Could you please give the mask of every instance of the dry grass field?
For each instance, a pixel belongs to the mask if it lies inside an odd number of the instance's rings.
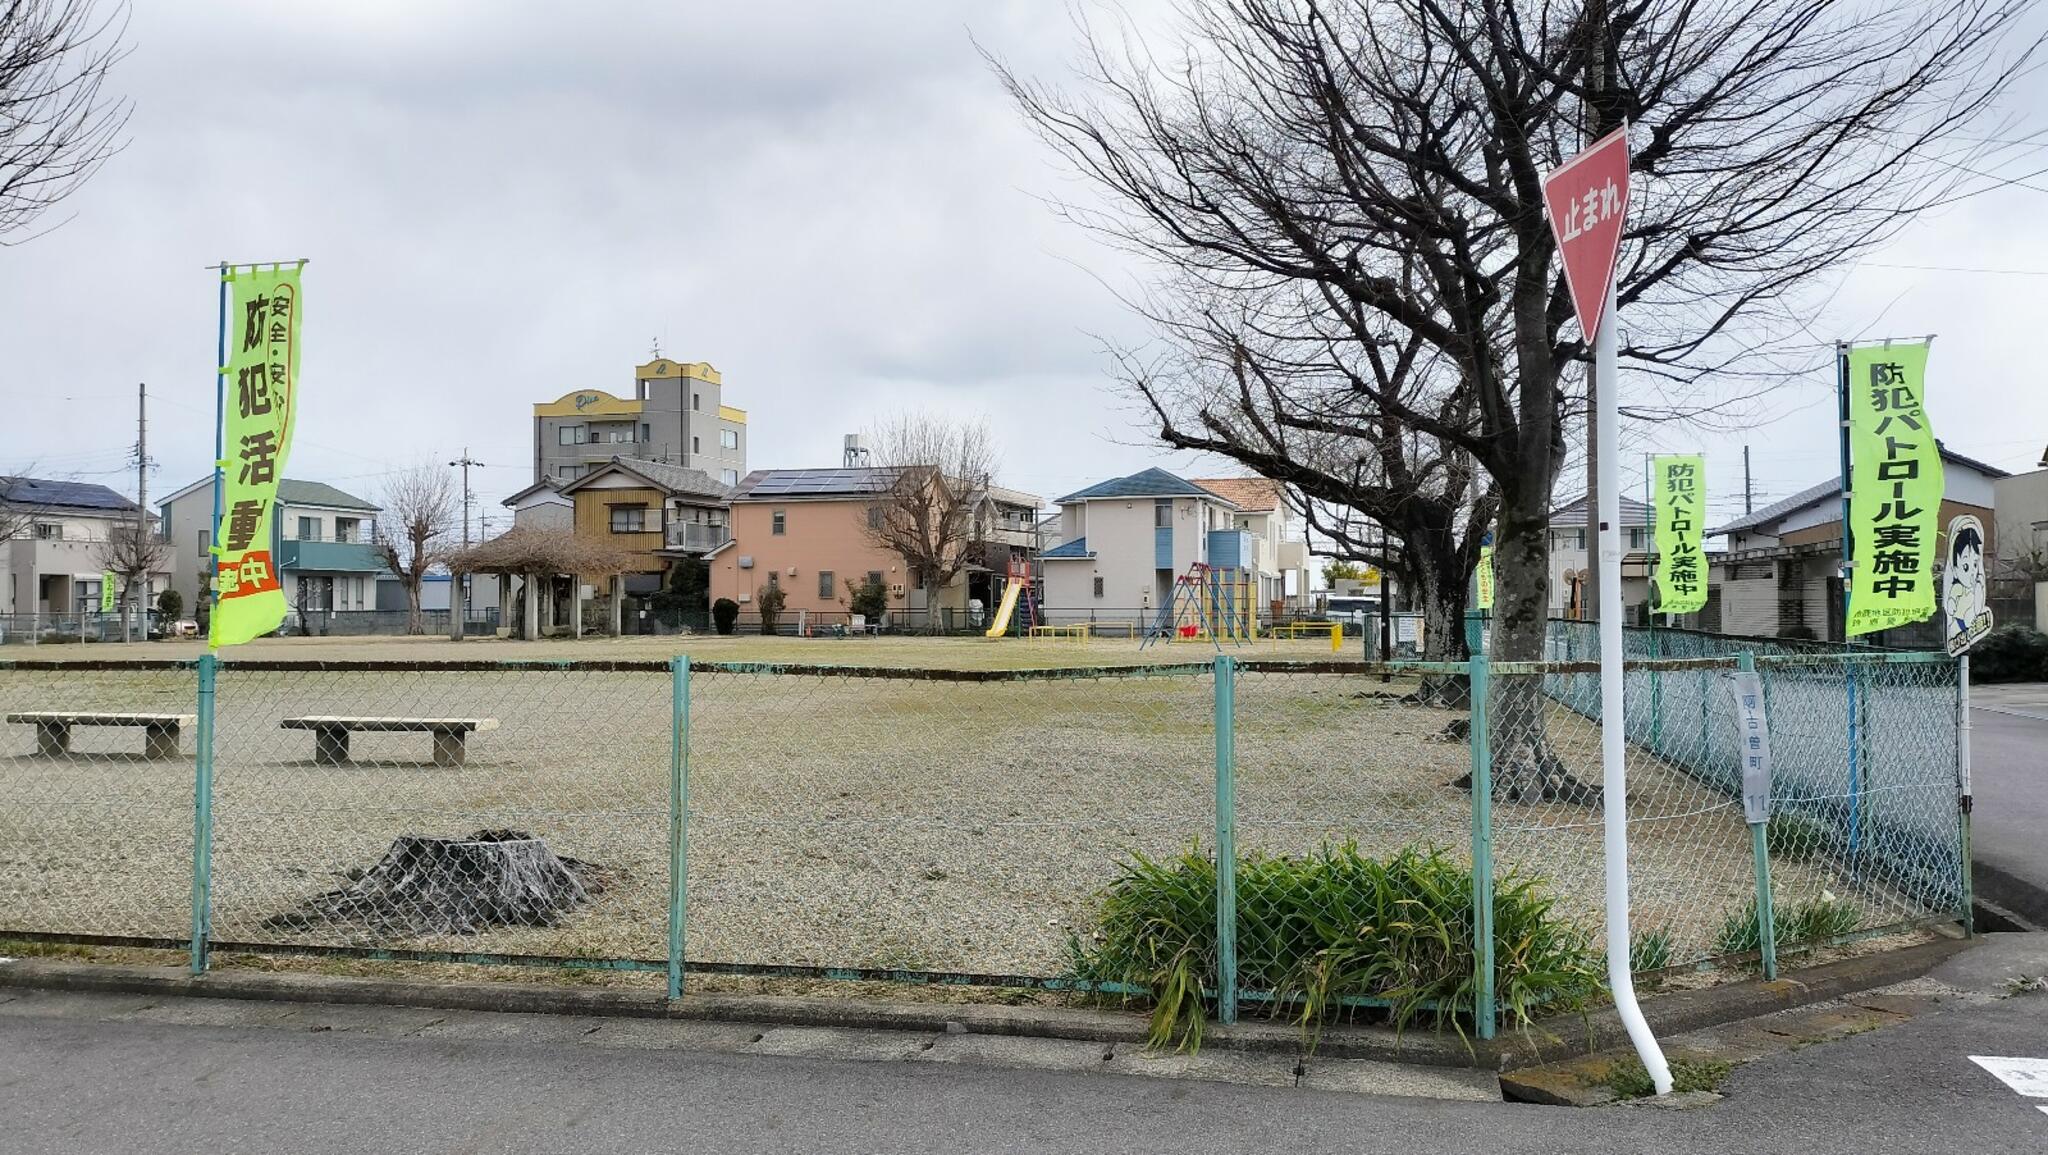
[[[276,639],[240,648],[233,658],[399,663],[444,659],[662,658],[683,651],[696,661],[953,669],[1105,667],[1089,674],[999,682],[700,669],[689,683],[687,954],[694,960],[1048,975],[1062,973],[1068,933],[1087,934],[1095,895],[1129,853],[1163,856],[1213,840],[1213,686],[1208,672],[1131,667],[1209,661],[1213,648],[1115,642],[740,637],[528,643],[418,639]],[[563,669],[420,671],[394,665],[279,672],[240,669],[229,659],[219,675],[214,803],[214,934],[222,939],[659,959],[666,947],[671,686],[669,674]],[[1354,840],[1372,854],[1423,844],[1470,858],[1470,797],[1451,783],[1470,767],[1467,746],[1439,737],[1458,713],[1401,703],[1409,685],[1355,672],[1243,674],[1237,687],[1238,847],[1244,853],[1295,854],[1327,841]],[[30,726],[0,730],[0,929],[179,937],[190,930],[193,760],[144,761],[136,730],[78,730],[71,758],[37,756]],[[459,836],[482,829],[520,829],[604,870],[605,890],[558,925],[394,940],[347,921],[290,929],[271,922],[373,865],[401,835]],[[1630,773],[1637,925],[1670,932],[1680,960],[1707,954],[1720,923],[1752,893],[1749,844],[1738,805],[1661,761],[1637,754]],[[1597,926],[1601,901],[1600,810],[1584,804],[1496,804],[1496,855],[1504,866],[1545,877],[1566,912]],[[192,712],[195,684],[190,671],[93,669],[59,672],[0,669],[0,713],[47,708]],[[488,717],[499,727],[472,737],[466,766],[434,767],[425,734],[357,734],[351,766],[316,765],[311,734],[278,725],[298,714]],[[1560,707],[1544,723],[1572,774],[1598,781],[1597,731]],[[1781,891],[1888,901],[1815,863],[1783,863]],[[10,648],[0,658],[194,657],[195,645]],[[1232,649],[1234,656],[1328,659],[1327,643],[1297,641]]]

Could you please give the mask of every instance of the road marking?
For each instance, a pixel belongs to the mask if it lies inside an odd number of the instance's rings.
[[[1999,1079],[2020,1095],[2032,1098],[2048,1098],[2048,1059],[2008,1057],[1976,1056],[1968,1056],[1975,1063]]]
[[[2048,713],[2039,713],[2007,706],[1999,706],[1983,705],[1972,702],[1971,707],[1972,712],[1979,710],[2038,721],[2048,721]]]

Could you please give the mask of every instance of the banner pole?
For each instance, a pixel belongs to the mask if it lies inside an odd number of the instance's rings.
[[[224,497],[225,423],[225,381],[227,370],[226,335],[226,319],[232,267],[223,259],[219,267],[217,320],[215,453],[214,458],[212,511],[207,555],[200,559],[203,567],[201,596],[217,599],[209,602],[208,639],[210,645],[215,612],[218,608],[216,584]]]

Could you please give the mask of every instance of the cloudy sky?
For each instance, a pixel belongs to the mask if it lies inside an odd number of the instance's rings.
[[[356,2],[328,5],[138,0],[115,86],[134,100],[129,147],[62,209],[62,227],[1,253],[0,469],[97,480],[131,491],[135,383],[149,383],[156,494],[198,479],[211,457],[216,261],[309,257],[301,421],[289,473],[373,495],[392,469],[472,452],[486,506],[531,481],[530,405],[580,388],[626,392],[655,339],[666,356],[712,362],[752,421],[752,467],[836,465],[840,435],[909,406],[988,416],[1001,442],[1005,482],[1049,496],[1148,464],[1230,473],[1144,444],[1144,426],[1108,381],[1101,341],[1141,336],[1104,284],[1129,284],[1134,269],[1051,215],[1040,198],[1081,192],[1024,129],[973,47],[976,39],[1033,76],[1065,77],[1075,35],[1060,6],[1038,2],[709,5]],[[1929,217],[1844,282],[1812,327],[1821,336],[1940,333],[1930,368],[1930,408],[1951,447],[2012,469],[2030,468],[2048,444],[2048,392],[2035,378],[2048,278],[2048,174]],[[1759,500],[1791,494],[1834,470],[1832,382],[1825,374],[1774,395],[1759,429],[1704,438],[1723,503],[1739,504],[1741,444],[1752,444]],[[2034,76],[2014,100],[2003,137],[2047,129],[2048,84]],[[1631,434],[1626,449],[1691,448],[1699,434]],[[2010,153],[2006,176],[2048,168],[2045,146]]]

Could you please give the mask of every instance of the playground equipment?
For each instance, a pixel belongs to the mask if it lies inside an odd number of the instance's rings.
[[[1062,639],[1086,642],[1091,635],[1091,627],[1087,622],[1056,625],[1038,625],[1029,627],[1028,635],[1033,638]]]
[[[1343,625],[1339,622],[1305,621],[1296,621],[1273,625],[1268,632],[1275,638],[1297,638],[1327,634],[1332,653],[1342,652]]]
[[[1257,637],[1256,584],[1250,571],[1195,562],[1176,580],[1170,597],[1141,641],[1141,649],[1155,641],[1209,641],[1219,649],[1224,640],[1241,645]]]
[[[993,621],[984,635],[991,639],[1003,637],[1010,632],[1012,618],[1021,601],[1024,615],[1020,622],[1023,633],[1031,634],[1043,624],[1032,590],[1033,581],[1029,564],[1012,559],[1009,564],[1002,598]]]

